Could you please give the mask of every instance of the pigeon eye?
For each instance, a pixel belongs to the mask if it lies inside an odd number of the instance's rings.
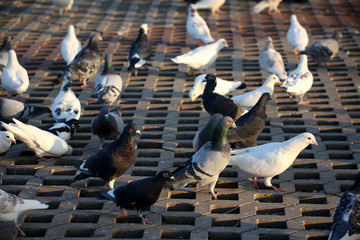
[[[135,129],[131,128],[129,129],[132,131]]]
[[[6,136],[6,138],[11,138],[8,136]]]
[[[230,119],[229,121],[228,119],[227,123],[231,123]]]
[[[169,178],[169,174],[168,173],[164,173],[163,176],[167,178],[168,176]]]
[[[309,138],[308,136],[308,140],[311,140],[310,136]]]

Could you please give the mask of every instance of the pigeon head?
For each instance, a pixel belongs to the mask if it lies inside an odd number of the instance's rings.
[[[100,51],[99,50],[98,42],[103,40],[100,34],[101,33],[95,33],[90,35],[88,45],[86,47],[90,49],[92,49],[96,51]]]
[[[13,133],[8,131],[2,131],[4,132],[0,132],[0,135],[10,143],[16,144],[16,141]]]
[[[272,38],[271,37],[267,37],[266,40],[266,42],[265,49],[272,48],[274,48]]]
[[[332,38],[338,41],[343,37],[342,33],[339,31],[335,31]]]
[[[142,33],[146,35],[148,34],[148,25],[146,23],[142,23],[144,24],[141,24],[139,33],[141,34]]]
[[[77,127],[79,126],[78,121],[77,119],[71,119],[69,120],[68,120],[64,123],[69,126],[70,126],[71,131],[71,135],[73,135],[75,132]]]
[[[270,74],[272,75],[269,75],[265,81],[264,85],[271,84],[269,85],[281,84],[281,82],[279,78],[274,74]]]
[[[64,82],[70,82],[71,84],[72,80],[72,75],[70,71],[65,71],[63,72]]]
[[[72,84],[72,75],[69,71],[65,71],[64,74],[64,80],[62,85],[62,89],[61,87],[62,91],[68,92],[66,91],[71,90]]]
[[[128,132],[130,136],[135,136],[136,134],[140,135],[141,133],[141,132],[137,124],[133,123],[128,123],[130,124],[126,125],[123,131],[124,132]]]
[[[216,78],[214,74],[207,74],[204,79],[203,82],[207,82],[206,83],[203,96],[204,98],[204,95],[213,93],[214,90],[217,84],[216,82]]]
[[[290,21],[291,25],[296,24],[298,24],[298,22],[297,18],[295,14],[292,14],[290,17]]]
[[[172,185],[173,182],[175,182],[175,178],[172,176],[171,171],[167,170],[163,170],[163,171],[158,172],[155,177],[155,178],[160,180],[164,185],[164,187],[170,189],[170,190],[174,190],[174,187]]]
[[[231,117],[227,116],[226,116],[216,125],[215,129],[214,134],[211,141],[212,143],[212,148],[216,150],[220,150],[228,147],[227,135],[229,128],[237,128],[237,127],[234,121]]]
[[[224,47],[229,47],[226,40],[224,39],[219,39],[218,41],[217,39],[218,47],[219,45],[218,49],[222,49]]]
[[[188,6],[188,10],[192,17],[193,16],[196,14],[197,14],[197,10],[194,5],[195,4],[191,4]]]
[[[68,34],[74,36],[75,34],[75,30],[74,25],[71,25],[71,23],[68,27]]]
[[[204,77],[206,78],[202,81],[204,82],[208,82],[206,83],[211,82],[209,83],[215,82],[216,84],[216,78],[214,74],[208,74]]]
[[[300,135],[302,135],[301,137],[309,144],[313,144],[317,146],[318,146],[318,144],[316,140],[314,135],[310,133],[306,132]]]
[[[209,131],[213,132],[215,128],[220,121],[221,120],[225,117],[221,114],[219,113],[215,113],[217,114],[212,115],[206,126],[206,129]]]
[[[100,114],[98,114],[102,117],[108,118],[109,114],[109,110],[108,107],[102,107],[100,111]]]
[[[0,49],[7,51],[9,51],[11,48],[11,38],[8,36],[6,36],[3,41],[2,45],[1,45]]]

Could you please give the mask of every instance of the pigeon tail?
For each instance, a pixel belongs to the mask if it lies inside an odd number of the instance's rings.
[[[268,7],[269,7],[269,3],[268,2],[264,0],[265,1],[262,1],[256,4],[253,9],[253,13],[257,14],[259,13]]]
[[[241,83],[236,89],[245,89],[247,86],[245,83]]]
[[[72,183],[73,183],[80,180],[85,179],[90,177],[91,176],[83,173],[79,173],[81,174],[76,175],[73,180]]]
[[[104,191],[100,193],[100,194],[95,197],[98,199],[107,199],[112,201],[116,203],[117,203],[117,200],[114,194],[114,191],[116,190],[112,190],[108,191]]]

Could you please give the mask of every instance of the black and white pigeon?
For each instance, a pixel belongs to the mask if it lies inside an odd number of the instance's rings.
[[[123,218],[128,216],[126,209],[136,209],[138,212],[138,216],[140,217],[143,224],[151,224],[151,221],[143,217],[143,212],[145,211],[158,200],[161,190],[166,187],[173,190],[172,184],[175,180],[170,171],[164,170],[156,174],[156,176],[151,177],[131,182],[123,186],[121,186],[113,190],[102,192],[100,196],[97,197],[100,199],[108,199],[116,203],[123,211]]]
[[[0,154],[5,152],[10,148],[11,144],[11,143],[16,144],[16,141],[14,136],[12,132],[6,131],[0,131]]]
[[[206,84],[202,98],[203,104],[206,111],[211,115],[216,113],[220,113],[225,116],[230,116],[232,119],[236,120],[241,116],[245,109],[240,105],[236,103],[231,99],[229,97],[218,94],[213,92],[217,84],[216,81],[216,77],[212,74],[207,74],[203,80]]]
[[[104,144],[105,138],[109,138],[116,137],[120,136],[123,131],[124,127],[124,123],[121,117],[121,114],[118,108],[115,108],[113,111],[109,112],[109,108],[108,107],[104,107],[100,110],[100,114],[92,119],[91,124],[91,130],[93,134],[98,136],[100,139],[101,144],[98,150],[102,149],[102,148]]]
[[[76,119],[79,120],[81,113],[81,104],[79,100],[76,96],[72,89],[72,75],[70,71],[66,71],[62,74],[64,75],[64,80],[62,84],[61,88],[57,96],[52,103],[52,107],[51,111],[52,115],[57,122],[65,122],[72,119]]]
[[[50,108],[46,107],[35,106],[12,99],[2,98],[0,98],[0,120],[6,123],[12,122],[13,118],[17,119],[25,123],[30,119],[36,117],[45,113],[49,113],[51,112]]]
[[[15,239],[19,233],[23,236],[25,236],[25,234],[20,227],[21,226],[17,223],[17,219],[20,214],[25,211],[36,209],[46,209],[49,207],[47,204],[43,204],[37,200],[23,199],[12,194],[10,194],[0,189],[0,221],[13,221],[15,225],[15,231],[13,235],[13,239]]]
[[[269,93],[263,93],[262,95],[254,107],[248,112],[240,117],[235,123],[238,128],[230,129],[229,130],[227,137],[229,143],[238,147],[243,148],[252,147],[257,145],[256,141],[258,137],[264,128],[265,126],[265,120],[266,106],[267,102],[271,99]]]
[[[304,54],[312,56],[312,57],[318,64],[325,63],[331,59],[335,57],[339,50],[339,41],[342,37],[342,33],[338,31],[336,31],[332,37],[333,38],[324,38],[318,41],[305,50],[300,52],[299,54]]]
[[[271,188],[277,192],[282,191],[286,191],[286,189],[278,188],[272,185],[271,180],[274,176],[278,175],[285,171],[295,160],[302,150],[306,148],[310,144],[318,145],[313,134],[306,132],[282,142],[273,142],[257,146],[234,150],[233,149],[229,165],[234,165],[236,168],[253,176],[255,178],[249,180],[253,181],[253,185],[256,190],[258,188],[257,181],[257,177],[263,177],[265,186]]]
[[[128,61],[129,66],[128,69],[130,71],[135,71],[135,75],[137,75],[137,69],[143,67],[150,58],[152,53],[152,47],[147,35],[148,35],[148,26],[146,23],[142,23],[140,27],[138,36],[136,40],[132,42],[132,43],[129,54]]]
[[[27,71],[24,67],[21,66],[17,58],[16,52],[12,49],[8,51],[8,61],[6,65],[2,72],[1,79],[2,86],[6,91],[9,98],[15,96],[19,96],[27,90],[29,86],[29,79]]]
[[[63,155],[71,155],[73,150],[71,146],[67,144],[64,140],[57,136],[51,133],[28,124],[25,124],[15,119],[12,120],[16,123],[11,123],[7,124],[2,121],[2,126],[8,131],[12,132],[16,138],[25,143],[27,147],[33,151],[40,160],[49,160],[54,158],[52,157],[59,157]]]
[[[360,239],[360,173],[358,173],[357,177],[354,183],[341,197],[334,215],[330,234],[327,240],[355,240]]]
[[[106,104],[111,105],[117,100],[120,95],[122,88],[122,79],[120,75],[116,74],[114,69],[112,65],[112,58],[111,54],[107,53],[105,56],[105,60],[104,69],[102,73],[98,76],[97,77],[95,81],[95,89],[94,89],[96,96],[97,94],[98,99],[96,103],[101,104]]]
[[[114,189],[114,183],[117,177],[118,177],[125,173],[133,164],[135,160],[135,147],[134,143],[136,134],[140,134],[140,131],[137,125],[133,123],[129,123],[124,129],[120,137],[114,141],[109,145],[105,147],[96,153],[92,155],[86,160],[75,163],[75,167],[81,172],[73,179],[73,182],[91,177],[98,177],[103,179],[108,182],[109,189]]]
[[[230,127],[237,127],[231,117],[226,116],[216,126],[212,139],[204,145],[187,161],[178,168],[173,171],[172,173],[176,181],[176,185],[183,187],[191,183],[197,183],[201,185],[209,185],[209,189],[213,199],[217,199],[218,194],[214,192],[214,189],[220,173],[223,171],[230,161],[231,149],[226,137]]]
[[[224,116],[222,114],[218,113],[212,115],[208,122],[206,126],[198,132],[196,134],[193,140],[193,149],[196,151],[200,149],[205,143],[211,140],[214,133],[215,128],[220,121],[221,120],[222,120]]]
[[[100,67],[101,63],[101,56],[99,48],[98,42],[102,40],[100,33],[95,33],[90,36],[89,41],[86,47],[85,47],[79,52],[77,54],[71,63],[67,65],[64,71],[54,82],[59,82],[59,79],[63,77],[64,73],[68,71],[72,74],[74,80],[79,80],[83,82],[82,87],[89,87],[86,81],[97,73]]]
[[[51,125],[42,127],[41,129],[46,131],[50,132],[59,137],[65,141],[68,141],[73,135],[76,131],[76,128],[79,126],[78,121],[77,119],[72,119],[65,122],[59,122],[52,124]]]
[[[6,36],[3,41],[2,45],[0,47],[0,78],[2,74],[2,72],[8,61],[8,52],[11,48],[11,38],[8,36]]]

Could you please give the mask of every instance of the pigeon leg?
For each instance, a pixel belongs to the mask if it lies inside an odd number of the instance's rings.
[[[90,88],[91,86],[87,84],[87,80],[85,80],[87,79],[83,80],[83,85],[80,86],[83,88]]]
[[[141,222],[144,224],[152,224],[152,221],[144,218],[142,215],[143,214],[142,211],[139,215],[140,219],[141,217]]]
[[[298,103],[298,105],[303,105],[308,104],[308,101],[306,101],[300,100]]]
[[[13,236],[15,240],[15,238],[16,238],[19,232],[20,232],[21,235],[24,236],[26,235],[22,230],[20,227],[20,226],[16,221],[15,224],[15,231]]]
[[[123,210],[123,214],[122,217],[127,217],[128,215],[128,213],[126,209],[125,208],[121,209]]]
[[[69,10],[65,9],[64,8],[64,12],[63,15],[67,15],[67,11]]]
[[[247,179],[253,182],[253,185],[254,189],[259,189],[259,186],[257,184],[258,180],[257,182],[257,177],[253,177],[255,178],[249,178]]]
[[[224,11],[223,11],[219,9],[219,10],[216,11],[217,14],[224,14],[226,12]]]
[[[216,200],[219,193],[215,193],[214,191],[209,192],[211,193],[213,201],[214,200]]]
[[[299,53],[300,52],[296,49],[294,49],[294,55],[298,55]]]
[[[138,72],[136,68],[134,71],[134,75],[137,76]]]
[[[286,189],[278,188],[274,186],[271,186],[274,191],[277,192],[287,192],[287,190]]]
[[[54,160],[54,158],[50,157],[41,157],[37,160],[40,161],[47,161]]]

